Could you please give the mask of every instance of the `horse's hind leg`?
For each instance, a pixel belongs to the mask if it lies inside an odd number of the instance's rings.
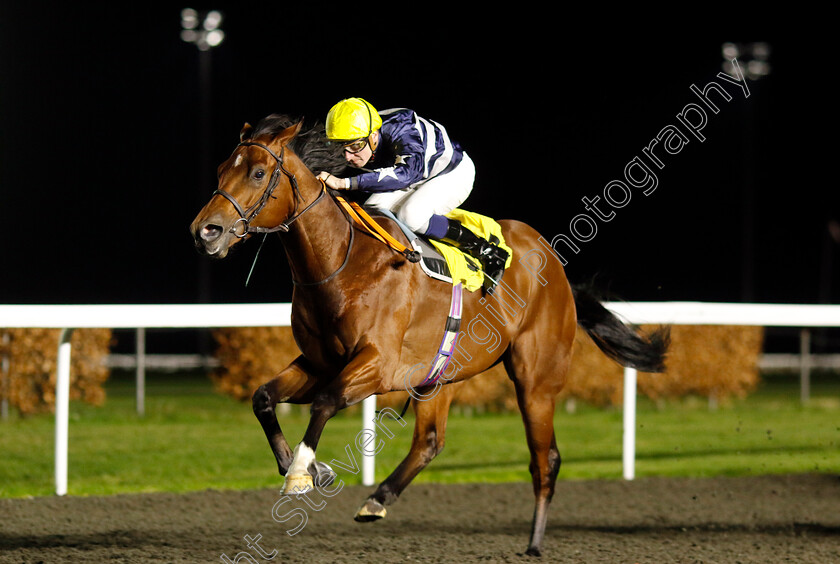
[[[358,511],[354,519],[360,522],[374,521],[384,517],[386,513],[385,506],[393,503],[418,473],[429,464],[444,448],[446,425],[450,406],[455,390],[453,385],[438,387],[438,393],[428,400],[413,400],[416,418],[412,443],[409,453],[398,466],[367,500]]]
[[[556,396],[562,387],[569,364],[570,348],[564,348],[564,342],[552,343],[552,347],[539,347],[537,339],[524,338],[520,337],[512,347],[505,358],[505,366],[514,383],[531,457],[529,469],[532,476],[533,488],[536,500],[529,546],[526,553],[537,556],[541,554],[541,545],[545,530],[549,506],[554,493],[556,480],[561,464],[561,457],[556,444],[553,420]]]

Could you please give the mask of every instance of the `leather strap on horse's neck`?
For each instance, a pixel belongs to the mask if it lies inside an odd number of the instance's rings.
[[[355,202],[349,202],[343,197],[337,194],[333,194],[334,198],[347,213],[349,217],[370,234],[383,243],[392,249],[406,257],[411,262],[418,262],[420,258],[418,253],[412,249],[410,249],[396,239],[367,213],[362,206]]]
[[[241,217],[230,227],[230,232],[239,238],[243,238],[250,234],[265,234],[277,232],[288,232],[291,225],[307,211],[320,201],[326,193],[326,183],[321,179],[322,188],[315,200],[298,213],[299,204],[302,199],[296,177],[284,167],[283,154],[285,150],[285,145],[281,149],[280,155],[275,154],[267,145],[251,141],[242,141],[236,147],[256,146],[266,151],[275,161],[275,166],[267,186],[260,198],[248,208],[244,209],[234,197],[226,191],[220,188],[214,191],[213,195],[220,195],[230,202]],[[277,226],[269,228],[251,226],[251,222],[262,210],[270,199],[276,198],[273,194],[279,183],[281,173],[286,175],[292,188],[294,199],[294,208],[288,218]],[[243,228],[241,233],[237,232],[237,227],[242,222]]]

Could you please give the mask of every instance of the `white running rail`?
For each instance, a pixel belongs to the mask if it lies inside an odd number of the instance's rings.
[[[109,328],[114,329],[290,326],[291,303],[272,304],[115,305],[0,305],[0,328],[62,328],[59,340],[56,389],[55,464],[56,495],[65,495],[67,491],[67,465],[69,412],[70,338],[75,328]],[[840,327],[840,305],[746,304],[687,302],[608,302],[606,306],[626,321],[633,324],[740,325],[795,327]],[[623,465],[623,477],[629,480],[634,478],[636,411],[636,370],[625,369]],[[366,485],[373,485],[373,457],[365,456],[362,481]],[[364,414],[374,413],[376,396],[367,399]]]

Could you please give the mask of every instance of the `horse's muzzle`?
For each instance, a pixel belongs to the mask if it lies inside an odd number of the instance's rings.
[[[205,243],[211,243],[217,240],[221,236],[223,232],[223,228],[221,226],[213,224],[207,224],[201,228],[197,234],[197,239],[199,239]]]
[[[207,222],[192,225],[190,230],[193,237],[195,246],[198,252],[205,255],[216,258],[223,258],[227,253],[227,246],[224,235],[225,231],[223,227],[215,223]]]

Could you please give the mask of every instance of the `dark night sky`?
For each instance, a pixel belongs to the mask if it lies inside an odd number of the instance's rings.
[[[718,33],[612,33],[602,26],[584,27],[579,20],[501,13],[480,24],[468,16],[440,22],[399,18],[399,26],[361,15],[320,20],[314,9],[259,11],[247,3],[225,9],[225,42],[211,53],[208,160],[202,160],[198,49],[180,40],[180,8],[59,6],[42,15],[34,6],[10,8],[6,2],[0,11],[0,212],[5,235],[0,257],[0,303],[188,303],[198,301],[198,276],[210,276],[212,302],[289,301],[290,277],[279,240],[269,239],[249,288],[243,286],[257,244],[254,240],[225,261],[206,261],[194,251],[187,226],[214,189],[215,168],[234,148],[241,126],[275,111],[322,118],[333,103],[347,96],[361,95],[380,108],[406,106],[445,125],[475,159],[478,170],[476,187],[464,207],[495,217],[520,219],[534,225],[548,239],[568,231],[569,220],[584,211],[581,197],[598,195],[651,140],[688,103],[697,101],[688,86],[707,84],[721,68],[721,42],[770,41],[772,75],[750,84],[750,99],[728,84],[734,99],[709,118],[703,144],[695,140],[667,161],[656,191],[647,197],[637,190],[611,223],[599,222],[597,236],[571,258],[566,272],[573,281],[595,280],[614,297],[630,300],[742,301],[744,272],[753,264],[752,300],[766,302],[819,302],[826,223],[838,218],[837,184],[832,173],[835,123],[834,94],[822,85],[819,33],[807,37],[734,28]],[[744,254],[744,232],[752,215],[752,247]],[[833,283],[840,281],[838,247],[833,245]],[[831,289],[827,297],[836,302],[840,292]]]

